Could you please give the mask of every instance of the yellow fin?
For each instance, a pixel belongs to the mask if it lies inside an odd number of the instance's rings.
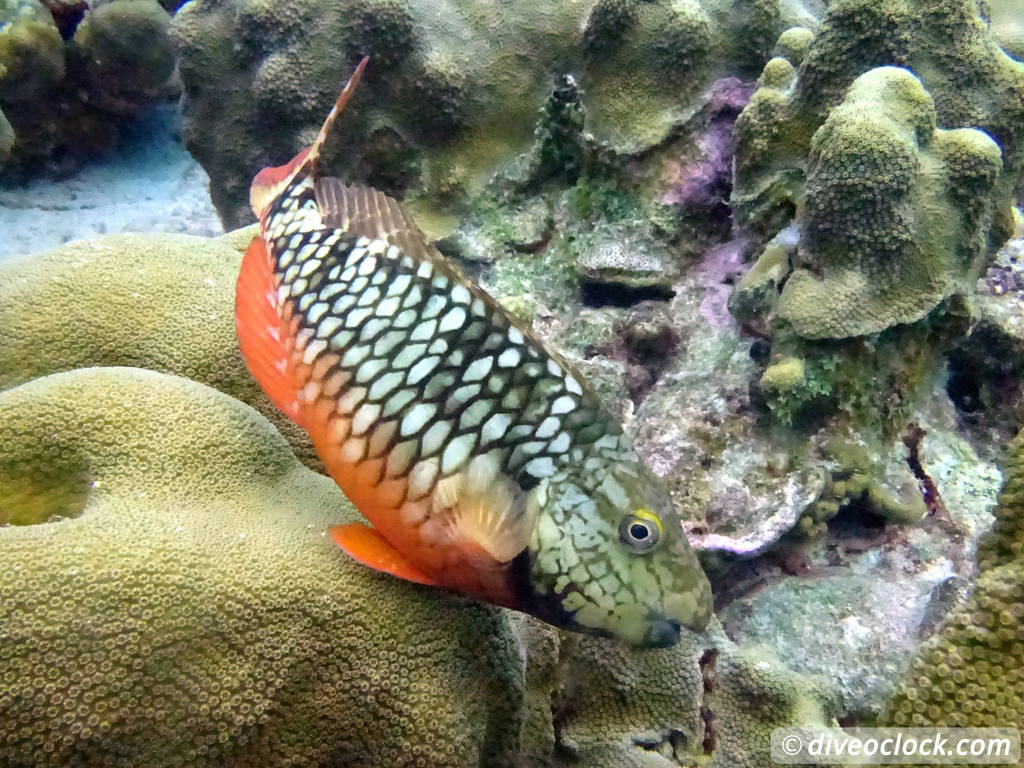
[[[458,539],[475,544],[500,563],[510,562],[527,547],[536,519],[536,509],[525,492],[510,478],[500,472],[500,460],[496,452],[475,457],[465,470],[440,481],[435,491],[435,502],[449,509],[452,529]]]

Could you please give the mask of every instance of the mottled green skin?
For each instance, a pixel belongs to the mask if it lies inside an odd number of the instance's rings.
[[[323,533],[328,525],[358,519],[331,481],[302,467],[268,421],[238,401],[194,382],[138,369],[96,368],[45,377],[0,394],[0,490],[6,515],[28,506],[43,514],[79,513],[75,519],[0,529],[0,551],[7,566],[0,571],[0,763],[6,766],[331,766],[342,764],[430,768],[512,765],[523,715],[523,659],[502,613],[373,572],[343,555]],[[73,507],[47,491],[59,485],[79,501]]]
[[[326,149],[326,168],[333,174],[416,201],[422,210],[460,212],[460,204],[477,194],[493,172],[530,147],[538,114],[563,75],[571,74],[582,88],[586,128],[597,142],[617,152],[636,153],[659,143],[701,106],[703,92],[715,78],[730,75],[754,76],[787,22],[785,5],[777,0],[734,2],[727,0],[568,0],[510,3],[489,0],[347,0],[336,4],[317,0],[199,0],[182,7],[173,24],[180,45],[187,146],[211,176],[213,201],[229,227],[251,220],[244,200],[255,169],[285,162],[310,141],[345,77],[362,54],[372,56],[361,90]],[[447,234],[451,226],[438,223],[436,231],[427,223],[428,234]]]
[[[335,186],[304,171],[295,176],[261,214],[261,231],[277,289],[274,308],[285,328],[296,322],[291,369],[302,421],[307,421],[328,471],[378,530],[417,568],[445,587],[520,609],[565,628],[613,636],[633,645],[664,646],[676,641],[680,625],[701,631],[711,616],[711,589],[688,543],[661,481],[643,465],[621,427],[563,359],[515,324],[506,312],[447,261],[406,236],[406,224],[394,225],[384,239],[359,234],[367,227],[327,213],[320,191]],[[462,543],[477,545],[497,563],[511,563],[508,586],[472,578],[476,563],[457,559]],[[335,193],[346,207],[365,197],[387,223],[403,216],[396,204],[376,191],[341,187]],[[647,541],[635,543],[623,534],[630,525],[639,525]],[[520,566],[530,578],[521,582]]]
[[[289,421],[270,402],[249,375],[238,348],[233,319],[234,288],[243,250],[253,236],[245,232],[222,241],[181,235],[112,235],[68,244],[48,252],[0,262],[0,383],[0,391],[51,373],[87,366],[135,366],[183,376],[219,389],[257,408],[286,435],[300,459],[315,469],[323,468],[305,433]]]
[[[883,722],[901,726],[926,726],[933,725],[1024,728],[1024,431],[1010,445],[1005,471],[1005,482],[992,531],[979,547],[979,577],[968,600],[948,617],[940,633],[926,644],[891,701]]]

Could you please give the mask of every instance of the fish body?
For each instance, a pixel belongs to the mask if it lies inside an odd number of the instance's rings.
[[[278,406],[308,432],[328,471],[370,524],[333,527],[331,536],[346,552],[369,566],[415,582],[437,586],[528,613],[569,629],[619,637],[637,646],[664,646],[676,642],[680,625],[701,629],[710,617],[710,589],[658,479],[643,465],[622,429],[572,368],[434,249],[399,204],[381,192],[321,175],[316,164],[324,136],[350,96],[365,59],[330,114],[315,144],[283,167],[263,169],[254,181],[251,197],[261,228],[246,254],[237,288],[236,317],[241,348],[252,373]]]

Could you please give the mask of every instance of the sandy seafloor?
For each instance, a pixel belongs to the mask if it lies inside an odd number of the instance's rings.
[[[169,105],[155,108],[126,129],[118,150],[98,158],[71,177],[62,180],[38,179],[23,187],[0,189],[0,260],[17,255],[51,249],[65,242],[116,232],[174,232],[208,236],[221,234],[223,229],[209,199],[207,175],[181,145],[177,109]]]

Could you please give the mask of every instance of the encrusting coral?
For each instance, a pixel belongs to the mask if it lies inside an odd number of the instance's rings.
[[[284,766],[374,765],[439,767],[532,765],[665,766],[700,755],[710,766],[759,765],[767,758],[765,732],[775,725],[824,725],[832,721],[828,694],[768,658],[734,646],[717,627],[663,652],[635,652],[609,640],[563,634],[529,619],[377,574],[344,556],[325,537],[325,527],[357,518],[331,481],[301,466],[268,421],[237,400],[189,380],[134,368],[88,368],[45,376],[0,393],[0,525],[0,551],[9,567],[0,572],[0,764],[40,768],[85,761],[92,765]]]
[[[0,520],[22,524],[0,529],[0,668],[0,763],[6,766],[127,765],[174,766],[279,766],[378,765],[432,768],[509,764],[518,744],[523,705],[522,658],[503,613],[378,574],[345,557],[325,536],[325,527],[357,518],[331,481],[302,467],[270,423],[244,404],[195,382],[139,369],[93,367],[45,377],[0,393]]]
[[[1010,445],[1004,484],[993,528],[979,546],[979,577],[967,602],[949,616],[938,635],[925,644],[891,701],[884,722],[900,726],[935,726],[1024,728],[1024,430]]]
[[[586,130],[596,142],[616,152],[635,153],[659,143],[702,106],[702,94],[718,76],[754,76],[780,32],[805,17],[778,0],[735,1],[604,0],[510,3],[419,0],[349,0],[329,4],[316,0],[282,3],[265,0],[193,0],[176,15],[173,27],[180,45],[187,145],[211,177],[213,201],[229,227],[251,220],[245,197],[254,169],[286,161],[310,141],[345,77],[362,54],[372,57],[363,87],[326,148],[326,167],[349,180],[368,180],[374,186],[418,202],[433,213],[453,208],[478,191],[494,171],[530,147],[539,112],[564,75],[572,75],[581,87]]]
[[[234,246],[244,248],[252,234],[242,231],[222,241],[182,235],[111,235],[93,240],[73,242],[49,252],[0,262],[0,269],[0,391],[50,373],[88,366],[137,366],[186,377],[221,390],[253,406],[269,418],[288,439],[302,461],[315,469],[321,466],[307,436],[272,405],[249,374],[237,346],[232,309],[241,255]],[[59,322],[54,321],[55,308],[59,308]]]
[[[37,0],[4,0],[0,5],[0,110],[5,116],[11,140],[5,142],[0,131],[0,157],[5,174],[24,176],[42,167],[66,171],[79,165],[89,154],[115,146],[122,120],[138,113],[145,106],[167,100],[176,92],[175,55],[169,33],[170,15],[154,0],[113,0],[86,11],[85,4],[71,17],[60,16],[61,3],[51,3],[46,7]]]

